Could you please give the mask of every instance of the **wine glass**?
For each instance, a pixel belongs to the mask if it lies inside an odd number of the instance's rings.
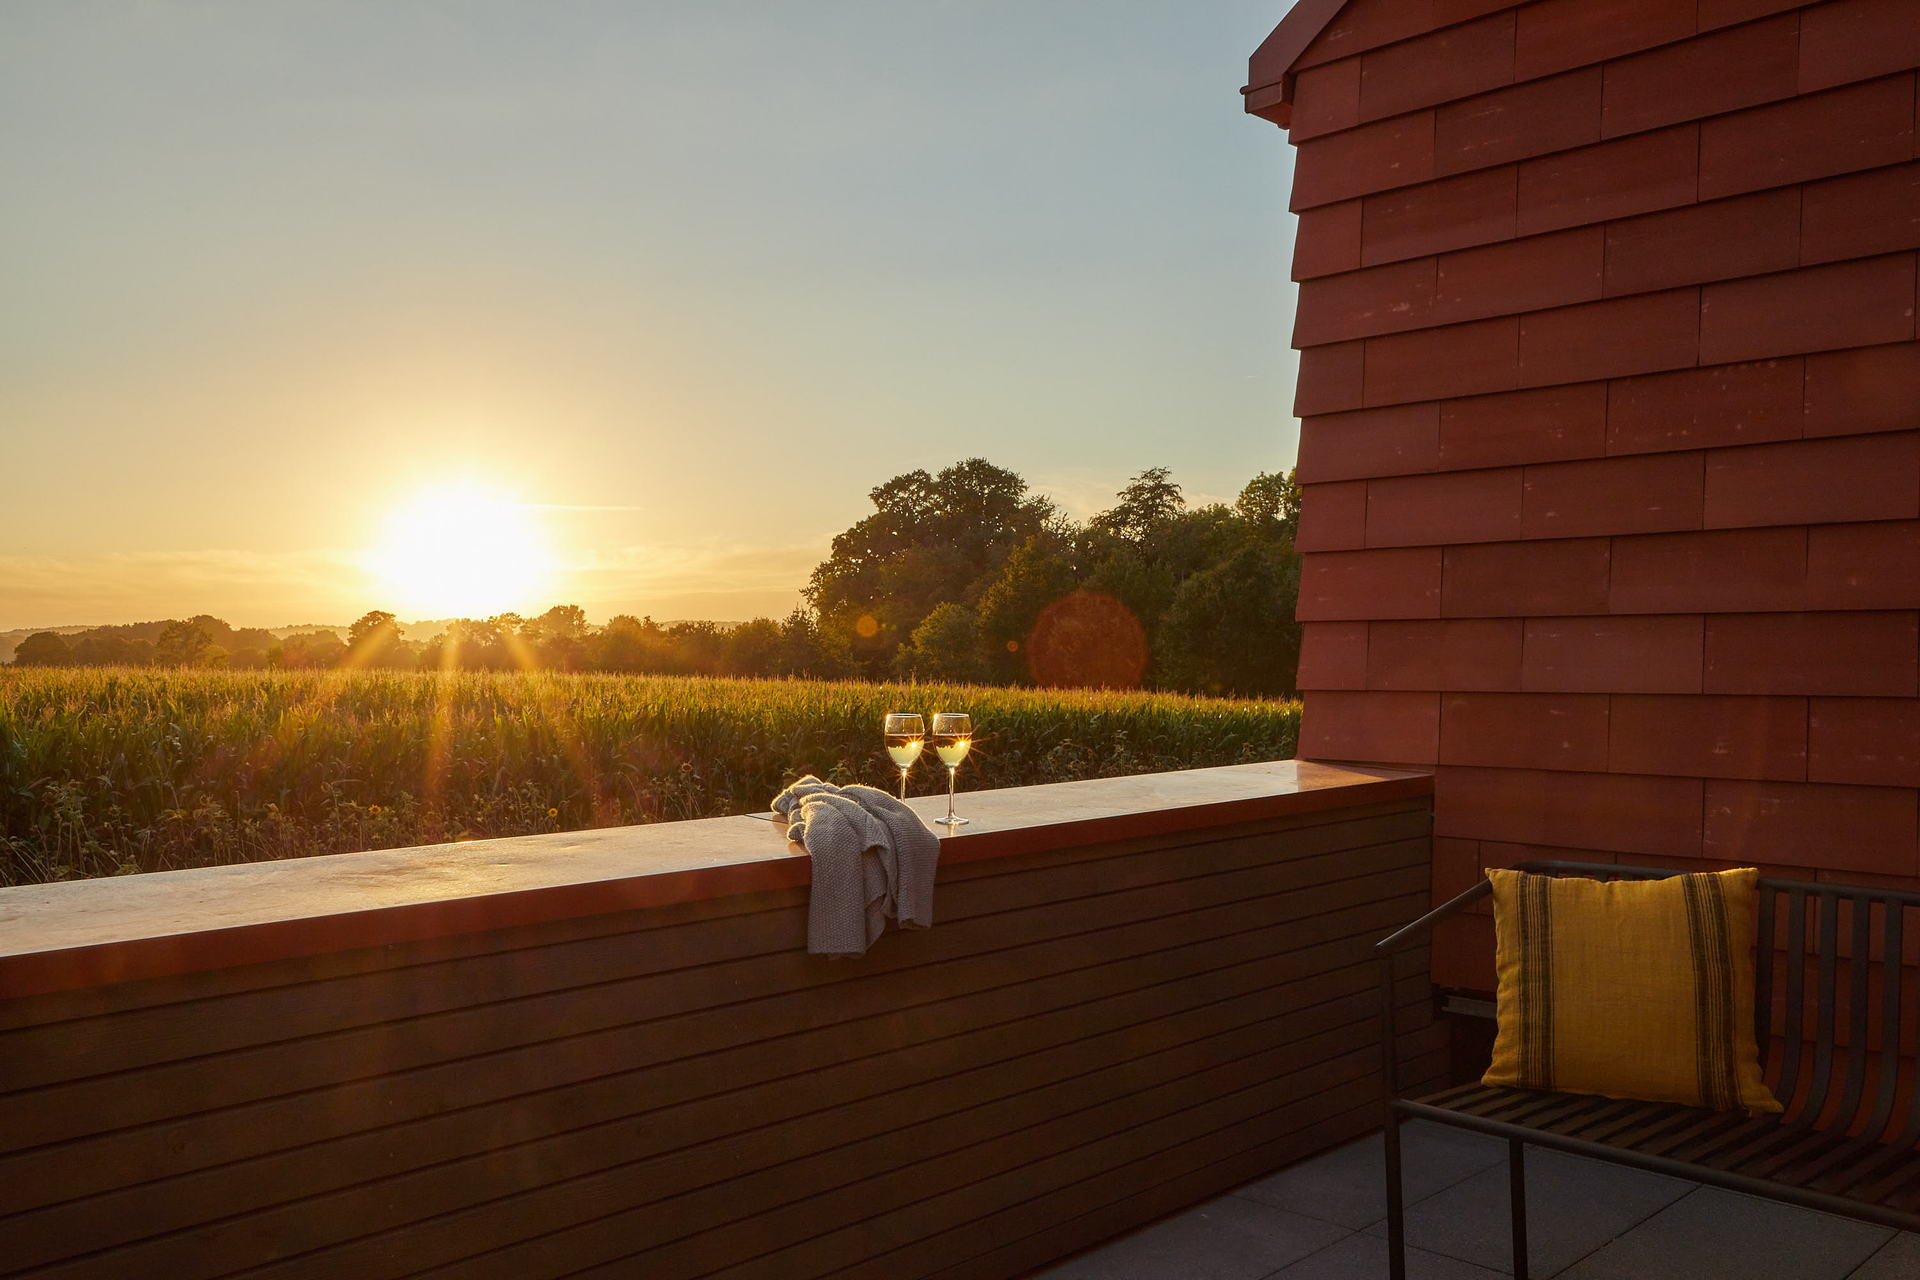
[[[901,777],[900,799],[905,800],[909,771],[922,751],[925,735],[923,718],[919,714],[901,713],[888,713],[885,718],[884,732],[886,749],[894,765],[900,769]]]
[[[970,749],[972,731],[969,715],[961,713],[934,713],[931,741],[940,760],[949,769],[949,802],[947,816],[940,820],[951,827],[967,823],[968,819],[956,815],[953,806],[953,799],[959,765]]]

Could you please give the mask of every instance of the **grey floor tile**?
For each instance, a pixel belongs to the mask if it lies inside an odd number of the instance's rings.
[[[1384,1152],[1382,1136],[1375,1134],[1238,1189],[1234,1194],[1280,1208],[1357,1229],[1385,1219]],[[1504,1169],[1505,1144],[1500,1140],[1450,1126],[1415,1121],[1402,1126],[1403,1180],[1408,1204],[1418,1202],[1498,1163]]]
[[[1569,1269],[1562,1280],[1642,1280],[1647,1276],[1684,1275],[1689,1280],[1843,1280],[1895,1234],[1888,1230],[1793,1206],[1702,1186],[1622,1237],[1611,1242]]]
[[[1529,1252],[1530,1268],[1536,1277],[1552,1276],[1694,1190],[1695,1184],[1620,1166],[1530,1147],[1527,1152]],[[1408,1208],[1407,1239],[1411,1245],[1501,1271],[1512,1269],[1508,1171],[1504,1158],[1500,1164]],[[1371,1234],[1384,1235],[1384,1223],[1367,1229]]]
[[[1383,1280],[1389,1270],[1385,1240],[1366,1234],[1353,1234],[1278,1273],[1272,1280]],[[1508,1280],[1504,1273],[1410,1247],[1407,1252],[1408,1280]]]
[[[1083,1254],[1040,1275],[1046,1280],[1258,1280],[1314,1253],[1348,1233],[1338,1226],[1229,1195]]]
[[[1920,1275],[1920,1234],[1902,1232],[1898,1234],[1858,1268],[1849,1275],[1848,1280],[1912,1280]]]

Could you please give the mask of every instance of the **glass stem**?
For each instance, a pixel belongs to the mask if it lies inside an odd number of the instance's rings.
[[[904,801],[906,797],[909,769],[907,768],[901,768],[900,800]]]
[[[954,794],[957,775],[957,765],[949,766],[949,803],[947,817],[949,824],[955,818],[954,803]]]

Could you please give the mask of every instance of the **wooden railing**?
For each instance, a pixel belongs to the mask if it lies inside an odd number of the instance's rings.
[[[690,1276],[1014,1276],[1367,1130],[1378,1121],[1372,940],[1425,908],[1430,877],[1430,778],[1287,762],[962,795],[973,824],[944,839],[932,930],[885,935],[863,961],[831,961],[805,953],[807,859],[771,824],[743,817],[0,890],[0,1273],[79,1277]],[[1423,964],[1401,979],[1409,1080],[1433,1079],[1445,1069]]]

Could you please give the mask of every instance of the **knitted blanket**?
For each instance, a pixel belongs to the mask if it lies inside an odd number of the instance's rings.
[[[793,783],[772,802],[773,809],[789,818],[788,837],[803,844],[811,859],[808,950],[814,954],[861,957],[884,930],[887,918],[895,918],[901,927],[929,928],[932,923],[932,895],[939,852],[939,838],[903,803],[884,791],[861,785],[837,787],[809,775]]]

